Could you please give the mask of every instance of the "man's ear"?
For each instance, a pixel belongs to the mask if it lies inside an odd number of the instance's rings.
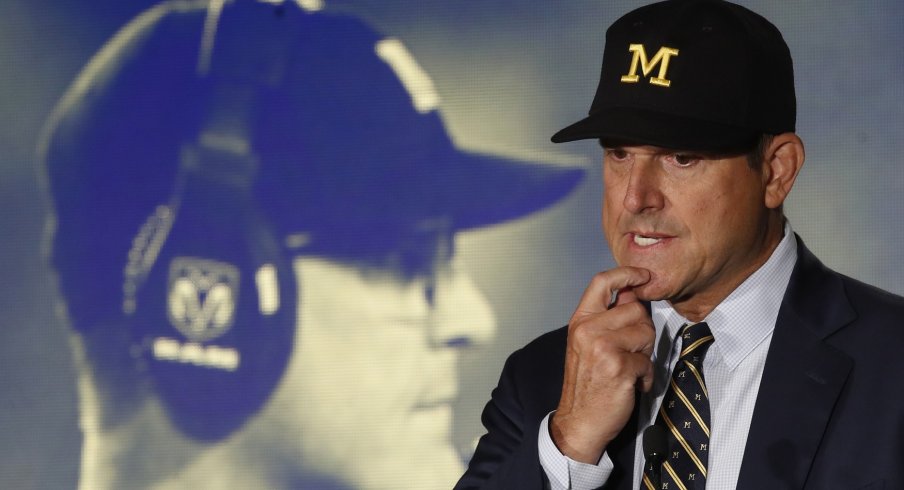
[[[776,134],[764,153],[763,174],[765,189],[765,205],[772,210],[780,207],[790,192],[803,165],[805,158],[805,152],[802,140],[794,133],[788,133]]]

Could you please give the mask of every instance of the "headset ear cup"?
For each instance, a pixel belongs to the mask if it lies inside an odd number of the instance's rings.
[[[188,179],[171,228],[144,283],[138,288],[130,324],[133,341],[140,351],[144,367],[173,424],[193,439],[212,441],[228,436],[262,407],[281,378],[292,352],[296,326],[295,304],[297,296],[293,274],[276,238],[270,231],[245,188],[197,176]]]

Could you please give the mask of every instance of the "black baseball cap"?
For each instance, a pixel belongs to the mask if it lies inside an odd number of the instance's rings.
[[[556,133],[551,140],[556,143],[585,139],[615,140],[678,149],[722,152],[743,151],[752,148],[760,134],[776,134],[795,131],[796,107],[792,61],[789,49],[778,29],[766,19],[744,7],[720,0],[668,0],[636,9],[617,20],[607,31],[600,81],[588,116]]]

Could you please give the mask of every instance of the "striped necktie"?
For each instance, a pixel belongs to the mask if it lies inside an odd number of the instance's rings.
[[[655,423],[664,428],[667,434],[668,448],[661,472],[661,490],[682,490],[705,489],[710,432],[710,412],[708,396],[702,369],[703,357],[714,340],[707,323],[686,324],[681,330],[682,346],[680,357],[673,370],[670,384],[665,394]],[[644,475],[642,487],[651,490],[659,490],[654,487],[655,478],[648,469]]]

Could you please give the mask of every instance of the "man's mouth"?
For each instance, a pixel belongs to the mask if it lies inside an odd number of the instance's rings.
[[[650,237],[634,234],[633,240],[636,245],[644,247],[653,245],[660,242],[661,238]]]
[[[641,247],[648,247],[659,243],[668,237],[661,235],[653,236],[653,235],[637,233],[632,233],[632,239],[635,244]]]
[[[446,441],[444,444],[450,441],[453,421],[453,410],[451,405],[447,404],[437,403],[438,404],[419,405],[415,407],[408,417],[408,426],[412,431],[412,433],[417,433],[422,440],[428,440]]]

